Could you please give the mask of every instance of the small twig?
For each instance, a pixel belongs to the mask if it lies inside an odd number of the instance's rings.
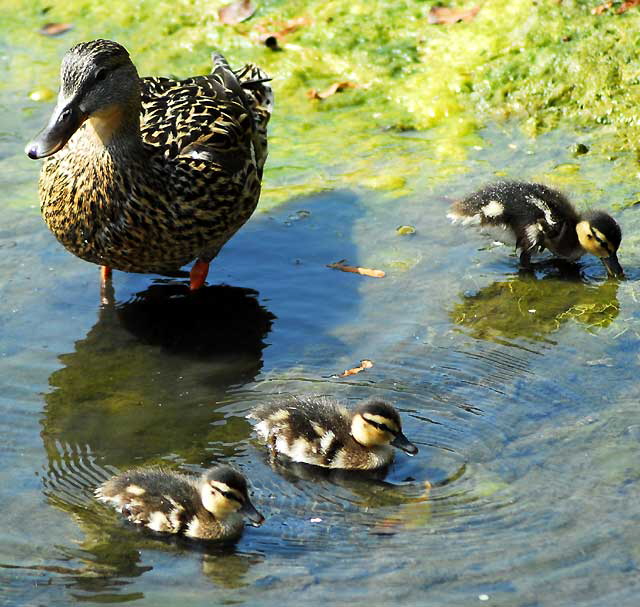
[[[385,272],[381,270],[345,265],[345,259],[336,262],[331,264],[327,264],[327,267],[340,270],[345,272],[356,273],[362,275],[379,278],[385,277]]]

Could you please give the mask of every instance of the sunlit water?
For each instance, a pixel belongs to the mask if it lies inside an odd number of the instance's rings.
[[[0,600],[7,605],[60,605],[115,602],[155,605],[218,605],[345,604],[559,606],[637,605],[640,554],[638,325],[637,214],[632,207],[616,213],[626,234],[619,256],[629,280],[606,282],[602,265],[591,257],[572,269],[543,266],[533,275],[519,275],[513,252],[447,223],[447,202],[495,177],[497,166],[509,177],[551,178],[583,199],[610,206],[613,195],[627,200],[635,191],[602,159],[571,159],[568,138],[556,134],[531,142],[492,129],[484,133],[485,149],[471,150],[465,175],[433,188],[433,169],[424,157],[424,176],[407,196],[397,197],[347,187],[291,201],[273,211],[256,214],[213,263],[208,288],[190,295],[185,280],[115,273],[113,303],[100,305],[97,268],[66,254],[47,231],[35,206],[37,165],[19,157],[22,129],[1,135],[5,187],[0,208],[0,351],[2,368],[0,469],[3,524],[0,533]],[[244,415],[255,405],[281,393],[330,395],[350,403],[373,396],[389,399],[401,410],[406,435],[421,448],[414,459],[399,452],[385,480],[315,474],[309,469],[270,466]],[[132,529],[92,498],[92,489],[112,472],[140,464],[161,464],[194,473],[223,460],[241,468],[251,481],[253,501],[268,519],[260,529],[248,528],[236,546],[220,548],[160,539]],[[338,260],[386,270],[385,279],[366,278],[325,267]],[[346,378],[335,376],[366,358],[375,362],[372,369]],[[395,229],[402,224],[415,225],[416,234],[401,237]],[[403,146],[403,135],[389,135]]]

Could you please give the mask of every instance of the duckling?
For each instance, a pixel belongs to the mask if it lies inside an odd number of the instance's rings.
[[[448,215],[454,222],[459,220],[463,223],[479,223],[482,227],[501,227],[499,241],[510,235],[515,238],[516,247],[520,249],[520,262],[523,267],[530,267],[531,254],[547,249],[559,257],[574,261],[587,252],[600,258],[610,276],[623,277],[623,270],[616,255],[622,238],[620,227],[611,216],[601,211],[595,211],[579,214],[563,194],[542,184],[522,182],[499,182],[487,186],[463,199],[454,202]]]
[[[255,408],[247,417],[258,420],[255,428],[257,433],[268,445],[273,459],[279,454],[287,455],[291,460],[328,468],[370,470],[387,466],[393,460],[393,446],[401,449],[410,455],[415,455],[419,450],[402,433],[400,416],[394,407],[382,400],[372,400],[362,403],[352,413],[336,400],[320,397],[291,398],[267,404]]]
[[[264,521],[264,517],[258,512],[249,499],[245,477],[229,465],[221,465],[206,471],[199,480],[183,474],[156,468],[145,468],[130,470],[116,475],[99,486],[94,492],[97,499],[112,506],[132,523],[144,526],[154,531],[182,535],[190,538],[208,540],[232,540],[240,536],[243,528],[243,520],[241,514],[245,514],[256,527]]]
[[[195,290],[204,284],[210,262],[255,210],[260,194],[263,169],[267,154],[267,127],[274,99],[266,74],[251,64],[234,73],[222,55],[214,53],[212,74],[178,81],[166,78],[140,78],[125,47],[113,41],[100,39],[78,44],[65,53],[61,67],[61,85],[56,106],[47,126],[25,148],[31,159],[45,158],[39,184],[42,217],[61,244],[76,256],[101,266],[103,288],[113,268],[125,271],[174,275],[179,268],[196,259],[190,274],[190,287]]]

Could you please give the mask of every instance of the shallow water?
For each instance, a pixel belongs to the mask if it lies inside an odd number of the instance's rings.
[[[496,177],[544,179],[569,191],[582,208],[588,202],[610,208],[638,197],[626,158],[572,157],[569,149],[576,136],[558,132],[529,141],[508,127],[490,127],[472,139],[452,176],[443,183],[441,163],[420,151],[432,135],[388,133],[390,174],[400,169],[395,160],[412,156],[423,169],[405,188],[391,193],[336,185],[351,180],[334,164],[329,191],[291,199],[274,209],[257,213],[213,262],[208,288],[191,296],[184,280],[114,273],[113,303],[100,305],[97,268],[67,255],[47,231],[36,209],[37,164],[22,158],[21,146],[47,113],[26,103],[19,120],[10,112],[1,119],[0,156],[4,187],[0,207],[0,364],[2,368],[0,472],[4,524],[0,530],[0,602],[9,605],[62,605],[89,603],[283,605],[304,599],[313,604],[588,606],[637,604],[639,571],[638,368],[639,350],[637,211],[621,204],[614,211],[625,232],[620,258],[629,278],[623,282],[606,281],[603,266],[591,257],[572,269],[545,265],[532,275],[519,275],[512,251],[446,222],[447,202]],[[399,452],[385,482],[338,476],[329,478],[298,468],[271,469],[244,416],[252,406],[280,393],[324,394],[353,403],[373,395],[391,400],[402,411],[405,433],[421,450],[413,459]],[[127,527],[90,496],[94,487],[111,472],[134,465],[156,463],[195,472],[219,460],[235,464],[250,477],[253,501],[268,519],[260,529],[248,528],[235,547],[215,548],[154,538]],[[388,272],[384,279],[367,278],[326,268],[339,259]],[[275,153],[276,165],[266,178],[295,184],[294,162]],[[334,376],[365,358],[375,361],[372,369],[344,379]],[[274,143],[284,139],[287,125],[285,117],[275,124]],[[398,235],[398,225],[415,225],[415,235]],[[315,170],[312,160],[295,158],[307,171]],[[1,103],[10,108],[10,95],[5,90]]]

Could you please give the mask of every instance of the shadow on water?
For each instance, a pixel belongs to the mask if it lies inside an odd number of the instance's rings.
[[[171,454],[186,462],[202,464],[204,451],[209,439],[209,427],[223,418],[212,404],[221,399],[228,388],[253,380],[262,367],[262,351],[274,317],[257,300],[257,293],[249,289],[226,286],[210,286],[193,295],[183,285],[155,284],[126,303],[101,307],[97,322],[84,339],[77,342],[75,352],[59,357],[65,366],[52,374],[50,381],[53,391],[47,394],[42,435],[49,460],[58,460],[60,455],[58,444],[86,446],[103,457],[103,463],[118,467]],[[227,428],[230,443],[245,435],[242,428]]]
[[[504,344],[520,338],[554,344],[550,336],[569,320],[574,320],[590,329],[607,327],[616,319],[620,311],[620,305],[617,296],[619,285],[617,280],[608,280],[599,284],[591,284],[582,280],[578,268],[574,266],[573,271],[545,274],[541,279],[531,273],[516,275],[505,280],[493,282],[474,293],[464,294],[461,301],[450,309],[449,316],[453,322],[465,328],[472,337]]]
[[[354,316],[359,305],[358,280],[326,268],[326,264],[345,257],[355,261],[358,257],[350,232],[363,211],[359,197],[349,192],[332,192],[294,201],[268,214],[257,215],[217,258],[209,278],[248,286],[215,285],[190,294],[186,281],[158,279],[142,290],[140,285],[150,282],[149,276],[114,274],[114,285],[122,300],[108,303],[99,308],[97,320],[85,337],[75,342],[74,351],[58,355],[63,366],[51,374],[40,426],[47,462],[43,475],[43,491],[49,504],[71,515],[84,536],[79,548],[60,545],[58,559],[82,564],[78,570],[61,571],[65,585],[76,598],[115,602],[136,599],[122,588],[150,569],[139,554],[144,548],[168,554],[195,552],[205,578],[220,588],[242,587],[250,566],[263,560],[262,551],[244,536],[240,547],[199,546],[153,537],[122,523],[114,512],[93,500],[93,489],[116,470],[153,463],[195,471],[222,460],[241,466],[251,480],[254,466],[243,455],[252,429],[243,416],[242,387],[258,378],[265,363],[264,353],[267,345],[271,351],[268,372],[277,374],[302,360],[325,370],[327,362],[344,353],[347,348],[331,331]],[[252,487],[255,493],[271,492],[268,483]],[[263,541],[276,542],[276,538],[261,530]]]

